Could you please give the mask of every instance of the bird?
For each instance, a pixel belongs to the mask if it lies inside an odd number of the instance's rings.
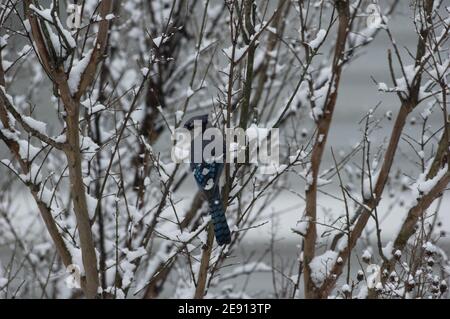
[[[205,197],[209,206],[209,210],[214,228],[215,237],[219,246],[231,243],[231,233],[226,218],[220,189],[219,180],[224,166],[223,159],[225,155],[225,148],[221,154],[213,154],[213,159],[209,160],[204,158],[203,153],[205,147],[211,141],[203,140],[203,134],[207,128],[212,127],[208,121],[208,114],[195,116],[185,122],[184,127],[190,131],[191,135],[191,154],[190,167],[197,185]],[[201,124],[201,135],[195,136],[197,124]],[[195,146],[197,141],[201,145],[201,149],[196,150]],[[196,155],[200,150],[202,153]],[[220,160],[220,155],[223,157]]]

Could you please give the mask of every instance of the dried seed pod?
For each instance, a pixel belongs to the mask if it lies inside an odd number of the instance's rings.
[[[375,288],[376,292],[379,294],[383,292],[384,290],[382,283],[378,283]]]
[[[368,263],[366,264],[370,264],[372,256],[373,255],[369,252],[370,251],[366,249],[363,254],[362,257],[363,262]]]
[[[443,280],[442,279],[440,286],[439,284],[439,289],[441,293],[445,293],[447,291],[448,287],[447,283]]]
[[[357,277],[356,277],[358,281],[362,281],[364,278],[364,272],[361,270],[359,270],[357,274]]]
[[[437,287],[439,284],[439,277],[435,276],[432,281],[432,285]]]
[[[411,292],[415,287],[415,283],[413,282],[409,282],[405,284],[405,288],[407,292]]]

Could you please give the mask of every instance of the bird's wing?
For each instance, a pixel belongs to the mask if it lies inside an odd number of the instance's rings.
[[[199,187],[204,191],[208,192],[212,192],[217,185],[223,168],[223,163],[211,162],[213,163],[193,163],[193,169],[194,177]]]

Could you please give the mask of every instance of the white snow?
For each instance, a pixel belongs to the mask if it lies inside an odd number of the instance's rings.
[[[5,69],[5,71],[9,69],[13,64],[13,62],[5,60],[2,61],[2,67],[4,71]]]
[[[307,155],[305,151],[301,150],[297,150],[296,155],[293,155],[289,156],[289,163],[292,164],[297,160],[301,161],[303,159],[307,157]]]
[[[248,47],[249,46],[243,46],[245,47],[240,47],[242,48],[235,47],[234,58],[234,62],[236,62],[240,60],[247,51]],[[231,46],[226,49],[223,50],[223,51],[227,57],[231,60],[232,60],[233,50],[233,46]]]
[[[382,252],[384,256],[388,259],[392,259],[393,255],[392,253],[393,251],[393,243],[394,242],[390,241],[386,244],[386,246],[382,248]]]
[[[344,284],[341,289],[341,290],[343,293],[347,293],[351,292],[351,289],[349,285],[348,284]]]
[[[90,115],[101,111],[107,108],[106,107],[106,106],[102,104],[97,104],[93,106],[89,98],[88,98],[81,102],[80,103],[88,110],[88,114],[90,114]]]
[[[176,121],[179,122],[181,121],[184,115],[184,112],[181,110],[179,110],[175,112]]]
[[[134,271],[136,267],[136,265],[128,261],[130,260],[126,259],[125,259],[120,262],[120,268],[122,271],[122,286],[125,288],[129,287],[129,286],[133,280],[134,276]]]
[[[427,69],[427,71],[430,75],[432,77],[435,79],[437,79],[444,78],[446,74],[448,74],[450,70],[450,59],[445,59],[441,65],[438,61],[432,63],[436,63],[436,67],[428,71]]]
[[[327,81],[323,86],[313,92],[313,96],[311,98],[314,102],[315,106],[312,108],[311,113],[311,117],[316,121],[319,117],[323,116],[324,108],[326,100],[328,94],[328,90],[329,86]]]
[[[363,185],[363,189],[362,191],[364,199],[369,199],[371,198],[373,194],[371,193],[374,191],[380,171],[376,171],[378,172],[372,172],[370,176],[367,176],[364,180]]]
[[[67,138],[64,132],[63,134],[59,135],[58,136],[54,138],[54,141],[57,143],[65,143],[67,140]]]
[[[84,275],[85,274],[84,265],[82,260],[82,256],[81,249],[77,247],[74,246],[71,242],[65,241],[66,245],[72,257],[72,264],[73,266],[78,268],[80,272],[80,275]]]
[[[150,68],[144,67],[142,69],[141,67],[141,72],[144,77],[148,75],[149,69]]]
[[[6,46],[7,44],[7,40],[9,37],[9,35],[3,35],[5,36],[0,36],[0,48],[2,48]]]
[[[61,44],[60,38],[52,29],[50,25],[50,23],[45,23],[45,24],[47,27],[48,32],[52,45],[56,52],[61,52],[63,49],[62,42]]]
[[[381,267],[375,264],[371,264],[367,267],[366,271],[367,281],[367,285],[369,289],[375,288],[380,282],[381,280]]]
[[[307,81],[302,81],[297,91],[292,104],[300,106],[300,107],[308,104],[309,102],[309,94],[310,92],[309,87]]]
[[[47,124],[37,120],[31,117],[27,116],[22,116],[22,120],[29,126],[33,129],[42,134],[46,134],[46,128]]]
[[[379,82],[378,85],[378,90],[380,91],[387,92],[389,90],[387,84],[382,82]]]
[[[233,270],[228,272],[222,276],[221,280],[225,280],[231,278],[241,275],[246,275],[258,272],[268,272],[272,271],[272,268],[266,264],[262,262],[251,262],[244,265],[237,266],[233,268]]]
[[[323,41],[326,35],[326,30],[322,29],[321,29],[317,32],[316,37],[316,38],[311,41],[308,43],[307,43],[310,48],[314,50],[318,48],[319,46]]]
[[[337,252],[331,250],[327,250],[324,254],[314,257],[310,263],[309,266],[311,270],[311,278],[316,286],[319,287],[330,273],[332,269],[335,264],[338,254]]]
[[[441,168],[432,179],[426,179],[429,169],[431,168],[432,160],[430,160],[424,173],[420,174],[415,184],[411,185],[411,191],[413,199],[409,206],[410,208],[415,206],[418,202],[421,197],[428,194],[448,171],[447,165]]]
[[[98,104],[94,106],[93,106],[91,110],[90,109],[90,114],[94,114],[106,109],[106,106],[102,104]]]
[[[80,148],[82,153],[84,154],[91,155],[95,153],[99,148],[99,147],[90,137],[86,136],[81,136],[80,141]]]
[[[29,160],[33,158],[39,153],[40,149],[40,148],[35,147],[30,143],[26,140],[19,139],[17,142],[19,145],[19,153],[22,159],[26,159]]]
[[[91,194],[86,193],[86,200],[88,212],[89,218],[92,220],[94,217],[97,204],[97,199],[90,195]]]
[[[74,64],[70,72],[70,74],[68,80],[69,89],[72,95],[76,94],[78,90],[78,88],[81,78],[82,75],[88,65],[92,55],[93,50],[90,50],[81,60]]]
[[[204,190],[211,190],[213,188],[214,184],[213,178],[212,180],[211,178],[209,179],[208,180],[204,188]]]
[[[30,167],[29,171],[26,175],[24,174],[20,174],[21,179],[26,182],[30,182],[34,184],[39,184],[42,180],[42,176],[40,173],[40,166],[34,163],[32,163]]]
[[[370,260],[372,256],[371,252],[367,249],[365,249],[362,255],[362,258],[365,259]]]
[[[305,236],[308,228],[309,226],[310,217],[308,216],[304,216],[297,224],[296,226],[291,228],[291,230],[295,233],[302,235],[300,236]]]
[[[2,287],[4,286],[10,281],[6,278],[0,277],[0,288],[4,288]]]
[[[30,45],[26,44],[19,52],[18,50],[18,55],[20,56],[24,55],[29,52],[32,48]]]
[[[407,78],[403,77],[396,79],[397,87],[395,88],[399,91],[407,92],[408,88],[408,85],[411,86],[413,80],[419,68],[420,67],[417,67],[413,64],[404,67],[404,72],[406,77]]]
[[[436,246],[430,242],[428,240],[424,245],[423,243],[423,248],[429,253],[435,253],[437,250]]]
[[[138,258],[139,258],[146,255],[147,253],[147,252],[143,246],[142,246],[137,249],[132,251],[128,250],[130,249],[125,248],[122,250],[126,255],[128,261],[131,262]]]
[[[161,43],[163,39],[163,37],[161,36],[154,38],[153,39],[154,44],[158,47],[160,47]]]
[[[61,44],[59,38],[59,36],[55,33],[51,27],[55,22],[59,30],[61,31],[62,35],[70,47],[71,48],[76,48],[76,43],[70,32],[63,27],[60,20],[55,11],[53,17],[52,16],[53,5],[49,8],[45,9],[39,9],[37,8],[32,4],[28,7],[38,15],[42,17],[46,22],[45,22],[52,44],[56,50],[61,50]]]
[[[318,142],[321,143],[323,142],[324,138],[324,134],[320,134],[318,137]]]
[[[42,10],[35,7],[34,4],[30,4],[29,7],[30,9],[36,13],[36,14],[40,16],[46,20],[50,22],[52,22],[51,8],[43,9]]]
[[[41,187],[41,189],[38,195],[41,202],[45,204],[48,208],[51,208],[52,198],[54,198],[53,193],[54,195],[54,191],[49,190],[47,187]]]
[[[423,119],[427,119],[432,113],[432,104],[430,107],[425,108],[425,109],[422,113],[421,111],[421,115]]]
[[[357,299],[366,299],[368,295],[368,290],[367,286],[363,284],[360,289],[357,295]]]
[[[189,86],[186,90],[186,97],[189,98],[190,98],[194,95],[195,91],[190,87]]]
[[[165,163],[161,161],[158,163],[161,170],[161,179],[163,182],[167,182],[174,171],[176,166],[176,164],[172,162]]]
[[[62,33],[68,44],[69,44],[70,48],[76,48],[76,42],[69,31],[64,28],[60,21],[59,17],[55,16],[55,20],[58,26],[58,28]]]

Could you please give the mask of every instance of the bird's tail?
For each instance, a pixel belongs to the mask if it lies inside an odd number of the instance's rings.
[[[221,246],[225,244],[229,244],[231,241],[231,235],[230,230],[228,226],[222,201],[219,189],[217,187],[217,191],[215,191],[213,196],[209,199],[210,212],[214,227],[214,230],[217,243]]]

